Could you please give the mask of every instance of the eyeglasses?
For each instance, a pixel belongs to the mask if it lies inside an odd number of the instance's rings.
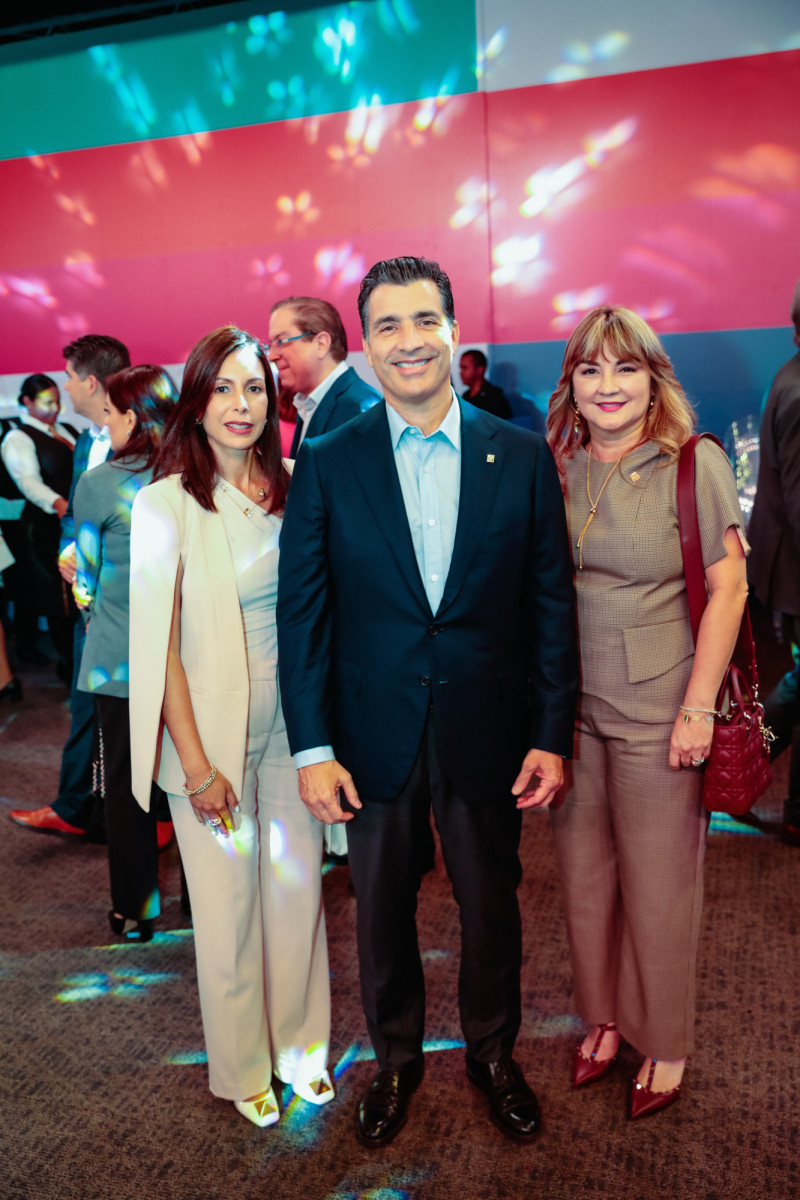
[[[318,331],[306,331],[306,332],[289,337],[269,339],[265,343],[266,347],[270,352],[275,348],[281,348],[294,341],[311,336],[316,336]]]

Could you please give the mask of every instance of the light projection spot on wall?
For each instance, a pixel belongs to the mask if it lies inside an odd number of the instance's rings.
[[[487,216],[498,196],[497,187],[481,178],[471,177],[456,189],[455,197],[459,206],[451,216],[449,222],[451,228],[458,229],[480,222]]]
[[[253,259],[250,264],[250,273],[254,278],[245,286],[248,293],[258,292],[275,286],[282,289],[289,286],[291,279],[290,273],[284,269],[282,255],[274,254],[265,259]]]
[[[66,272],[86,285],[97,288],[105,287],[106,279],[97,269],[92,255],[84,251],[77,251],[72,254],[65,256],[64,265]]]
[[[275,232],[280,235],[293,234],[298,235],[308,226],[317,221],[320,215],[320,209],[314,203],[311,191],[305,190],[292,197],[284,194],[276,199],[276,207],[281,217],[275,224]]]
[[[245,44],[247,53],[254,56],[265,52],[270,58],[277,58],[281,48],[293,40],[285,12],[275,12],[267,15],[253,15],[247,22],[249,32]],[[237,28],[236,23],[230,23],[227,28],[229,33],[235,32]]]
[[[486,75],[493,61],[499,58],[506,44],[508,34],[506,27],[501,27],[490,37],[485,46],[478,46],[476,65],[476,77],[480,80]]]
[[[129,125],[136,136],[146,137],[158,119],[158,113],[152,101],[146,85],[139,72],[131,71],[126,75],[121,65],[116,47],[112,45],[98,45],[89,48],[88,53],[100,77],[113,88],[119,103],[121,117]]]
[[[562,61],[550,70],[544,77],[544,81],[551,83],[574,81],[588,77],[593,66],[621,57],[632,42],[631,35],[623,31],[609,31],[591,43],[578,40],[568,43],[562,51]]]
[[[421,24],[414,11],[410,0],[378,0],[377,11],[379,20],[384,30],[391,34],[410,34],[418,32],[421,28]]]
[[[601,167],[613,152],[632,140],[635,134],[638,122],[633,116],[614,124],[606,130],[588,134],[584,141],[583,153],[575,156],[562,164],[542,167],[526,180],[525,189],[529,197],[520,205],[520,213],[525,217],[533,217],[551,213],[558,207],[579,200],[579,193],[573,189],[590,171]]]
[[[353,66],[353,50],[356,45],[358,33],[356,23],[348,17],[341,16],[336,25],[326,25],[321,27],[318,36],[325,49],[320,49],[318,55],[328,73],[338,75],[344,82],[350,77]]]
[[[48,283],[39,279],[7,275],[0,278],[0,295],[9,297],[30,306],[34,309],[52,309],[58,306],[58,299],[51,293]]]
[[[57,206],[70,216],[73,216],[84,225],[91,227],[96,224],[96,217],[81,197],[70,196],[65,193],[56,193],[55,200]]]
[[[713,173],[702,177],[693,183],[690,189],[692,195],[725,209],[742,212],[765,228],[775,230],[795,220],[792,210],[783,198],[782,193],[796,190],[800,183],[800,154],[788,147],[772,143],[758,143],[747,148],[739,155],[717,155],[712,164]]]
[[[539,257],[543,244],[543,237],[539,234],[526,237],[516,235],[496,245],[493,250],[492,257],[495,264],[491,274],[492,285],[500,287],[513,283],[536,287],[551,267]]]
[[[336,292],[351,287],[360,282],[366,272],[363,255],[355,251],[352,243],[346,243],[338,247],[322,247],[317,251],[314,260],[318,284]]]

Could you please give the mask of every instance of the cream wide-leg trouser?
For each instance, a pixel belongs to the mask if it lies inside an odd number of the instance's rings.
[[[298,795],[297,775],[289,752],[276,675],[276,662],[250,663],[251,685],[250,714],[241,813],[235,816],[235,831],[226,840],[198,822],[187,797],[170,794],[169,801],[191,898],[202,1019],[208,1058],[210,1091],[229,1100],[245,1100],[269,1088],[273,1072],[287,1084],[316,1078],[326,1066],[330,1029],[330,1001],[327,944],[321,896],[322,825],[309,814]]]

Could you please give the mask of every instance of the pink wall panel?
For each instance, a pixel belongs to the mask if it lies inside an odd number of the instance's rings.
[[[360,345],[354,297],[362,274],[376,259],[404,252],[436,256],[451,274],[465,341],[524,342],[562,337],[586,308],[603,300],[634,305],[664,333],[783,325],[800,258],[800,126],[795,111],[800,52],[790,52],[427,102],[417,102],[134,145],[124,145],[0,163],[0,191],[6,218],[0,224],[0,374],[56,368],[64,340],[86,331],[110,332],[129,342],[136,358],[177,363],[202,332],[230,319],[264,332],[269,304],[292,291],[324,295],[341,307],[352,346]]]
[[[577,314],[598,302],[625,303],[650,316],[663,333],[783,325],[800,252],[800,130],[796,100],[800,53],[789,52],[492,94],[488,104],[490,177],[496,200],[492,210],[495,341],[539,340],[560,336],[574,325]]]
[[[484,177],[484,96],[460,96],[431,111],[417,102],[364,112],[217,132],[201,139],[169,139],[145,145],[115,146],[0,164],[0,190],[15,199],[15,221],[0,234],[0,313],[6,334],[0,354],[0,372],[57,366],[65,336],[98,328],[129,340],[136,357],[177,362],[200,335],[223,320],[236,320],[264,332],[269,304],[289,291],[323,294],[342,308],[352,346],[360,346],[355,298],[360,277],[376,259],[398,253],[441,254],[458,283],[460,315],[475,338],[489,327],[489,298],[485,284],[488,248],[486,219],[455,230],[448,222],[460,203],[456,192],[463,179]]]

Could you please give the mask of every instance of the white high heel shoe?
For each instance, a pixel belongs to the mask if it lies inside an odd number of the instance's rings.
[[[321,1074],[311,1080],[301,1083],[296,1081],[292,1086],[295,1094],[305,1101],[318,1106],[324,1105],[334,1099],[335,1095],[331,1078],[327,1070],[323,1070]]]
[[[279,1121],[280,1113],[273,1089],[271,1087],[265,1092],[251,1100],[233,1102],[237,1111],[259,1128],[265,1128]]]

